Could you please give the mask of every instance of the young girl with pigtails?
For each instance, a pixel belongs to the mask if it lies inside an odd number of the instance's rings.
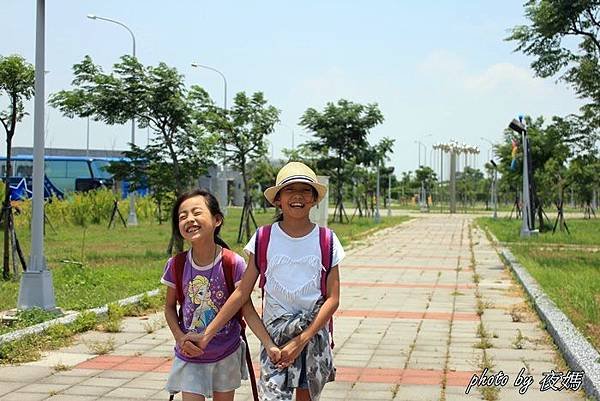
[[[165,317],[168,325],[176,341],[175,355],[166,387],[173,399],[175,393],[182,392],[183,401],[202,401],[210,397],[217,401],[233,401],[235,389],[240,387],[241,379],[253,378],[252,368],[248,369],[247,364],[251,366],[240,315],[234,318],[233,313],[217,332],[213,333],[211,343],[201,348],[195,344],[238,285],[246,268],[244,259],[232,251],[219,236],[223,221],[223,214],[215,197],[207,191],[198,189],[183,194],[176,199],[172,211],[172,223],[173,235],[189,243],[190,249],[169,259],[165,267],[161,282],[167,286]],[[274,358],[279,360],[279,350],[272,341],[252,304],[248,301],[242,309],[249,326]]]

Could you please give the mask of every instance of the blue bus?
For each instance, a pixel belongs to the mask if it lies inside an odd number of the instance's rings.
[[[111,162],[122,160],[121,158],[107,157],[46,156],[45,156],[45,177],[44,181],[46,198],[53,195],[61,198],[67,193],[78,191],[86,191],[102,187],[112,188],[114,182],[113,177],[106,169]],[[31,197],[33,161],[33,155],[19,155],[11,157],[12,175],[8,180],[11,187],[11,197],[14,200]],[[6,157],[0,157],[0,177],[4,178],[6,174]],[[122,198],[128,195],[129,182],[121,182],[121,188]],[[141,190],[142,195],[147,191]]]

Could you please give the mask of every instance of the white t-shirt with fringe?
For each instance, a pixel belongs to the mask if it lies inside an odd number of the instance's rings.
[[[267,263],[263,319],[266,324],[276,318],[287,313],[294,314],[305,311],[312,311],[321,296],[321,273],[324,268],[321,263],[321,254],[318,225],[307,235],[297,238],[289,236],[280,228],[278,223],[274,223],[271,230],[270,239],[267,251]],[[332,238],[333,245],[332,266],[338,265],[345,256],[345,252],[334,232]],[[252,258],[255,253],[256,231],[244,249]]]

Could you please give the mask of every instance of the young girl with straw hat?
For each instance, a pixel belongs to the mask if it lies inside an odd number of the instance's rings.
[[[275,356],[263,349],[261,353],[261,372],[258,386],[260,399],[264,401],[291,400],[295,389],[297,401],[318,401],[325,384],[335,379],[331,338],[332,318],[339,305],[339,264],[346,254],[332,230],[314,225],[309,218],[310,209],[322,200],[327,191],[327,186],[319,183],[315,174],[308,166],[298,162],[290,162],[279,171],[275,185],[263,192],[266,199],[281,211],[274,224],[259,228],[244,249],[249,256],[249,263],[239,286],[206,329],[198,344],[200,348],[205,348],[219,330],[249,298],[257,280],[263,292],[263,321],[274,343],[279,346],[280,354]]]

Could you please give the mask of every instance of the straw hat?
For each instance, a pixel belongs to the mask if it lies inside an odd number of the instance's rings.
[[[276,185],[268,188],[264,192],[264,196],[270,203],[274,205],[274,201],[277,194],[282,188],[293,183],[302,183],[310,185],[315,189],[318,195],[316,202],[318,203],[325,195],[328,187],[318,182],[315,172],[304,164],[299,162],[290,162],[280,169],[276,179]]]

